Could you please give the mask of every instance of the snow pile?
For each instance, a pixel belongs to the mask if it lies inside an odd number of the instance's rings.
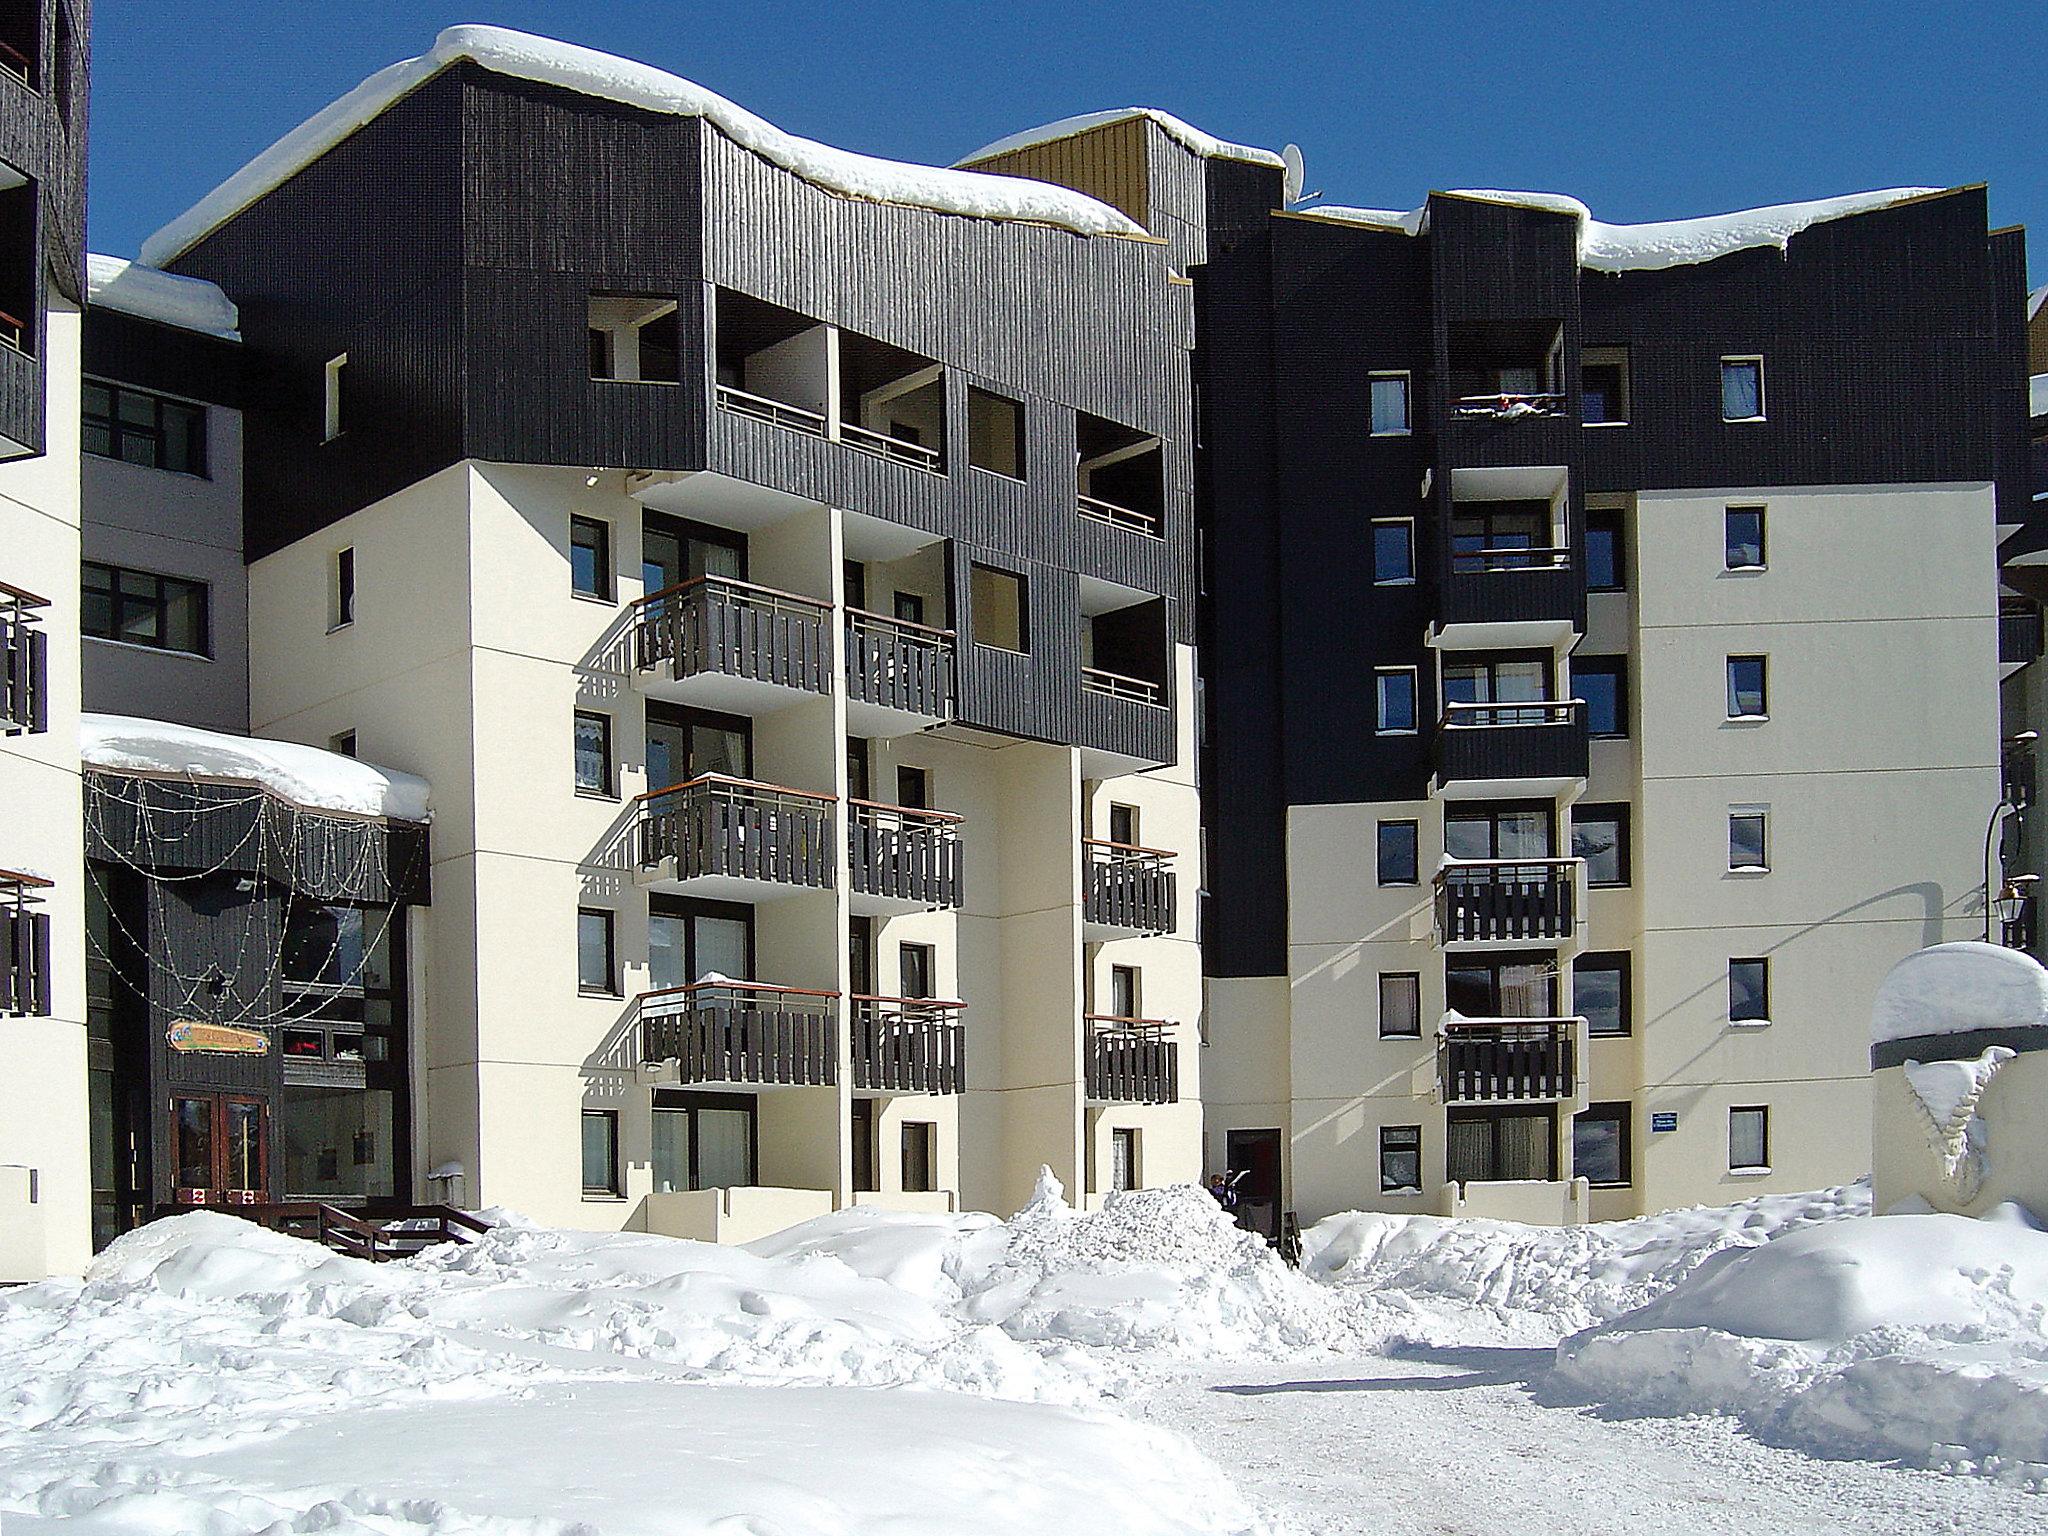
[[[1587,1398],[1654,1414],[1719,1413],[1735,1415],[1759,1438],[1825,1455],[1877,1457],[2048,1487],[2048,1237],[2017,1207],[2005,1206],[1983,1221],[1942,1214],[1894,1214],[1816,1227],[1708,1260],[1679,1285],[1639,1310],[1560,1344],[1556,1380]]]
[[[1762,248],[1785,249],[1793,237],[1816,224],[1889,207],[1915,198],[1938,194],[1942,188],[1906,187],[1766,207],[1701,218],[1633,224],[1610,224],[1594,219],[1584,202],[1562,194],[1471,189],[1455,190],[1442,195],[1514,205],[1566,215],[1577,220],[1580,265],[1588,269],[1613,272],[1662,269],[1711,261],[1740,250]],[[1409,212],[1322,205],[1300,211],[1308,215],[1418,236],[1427,228],[1427,204]]]
[[[1622,1221],[1555,1228],[1484,1219],[1352,1212],[1327,1218],[1303,1235],[1303,1272],[1408,1318],[1404,1331],[1431,1342],[1553,1342],[1561,1335],[1618,1317],[1668,1290],[1715,1252],[1761,1245],[1790,1232],[1863,1214],[1870,1208],[1867,1183],[1807,1194],[1764,1196],[1727,1207],[1693,1208]]]
[[[1880,986],[1872,1012],[1872,1040],[1877,1044],[1923,1036],[1967,1034],[1986,1030],[2028,1028],[2048,1023],[2048,970],[2025,952],[1979,941],[1941,943],[1908,955],[1894,966]]]
[[[81,757],[86,766],[121,773],[145,773],[252,782],[301,807],[421,822],[430,820],[430,790],[425,779],[304,744],[231,735],[170,722],[115,715],[81,714]]]
[[[86,260],[87,303],[118,311],[135,317],[230,341],[240,341],[237,308],[218,286],[202,279],[177,275],[109,256],[89,253]]]
[[[971,217],[1040,221],[1083,234],[1142,235],[1143,229],[1112,207],[1073,190],[1026,179],[922,166],[863,155],[792,135],[704,87],[644,63],[498,26],[465,25],[443,29],[427,54],[388,66],[292,130],[143,244],[144,261],[162,267],[442,71],[465,59],[494,73],[557,87],[649,112],[706,119],[733,141],[822,188],[850,198],[907,205]]]
[[[1158,108],[1126,107],[1071,116],[998,139],[955,162],[961,168],[1006,154],[1069,137],[1097,128],[1134,119],[1146,119],[1156,124],[1167,136],[1200,157],[1236,160],[1278,168],[1284,165],[1281,156],[1271,151],[1221,140]]]

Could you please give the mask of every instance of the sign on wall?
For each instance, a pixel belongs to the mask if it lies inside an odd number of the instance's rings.
[[[266,1054],[269,1049],[269,1037],[264,1030],[192,1020],[179,1020],[172,1023],[167,1032],[167,1041],[171,1050],[181,1053],[245,1055]]]
[[[1678,1128],[1679,1118],[1677,1112],[1653,1112],[1651,1116],[1651,1133],[1675,1132]]]

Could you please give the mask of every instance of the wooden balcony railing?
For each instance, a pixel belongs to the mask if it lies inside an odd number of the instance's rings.
[[[705,575],[643,597],[635,604],[635,660],[642,669],[670,664],[677,679],[711,672],[779,685],[814,693],[829,693],[829,603],[724,576]]]
[[[1129,508],[1082,493],[1077,493],[1077,510],[1081,516],[1155,537],[1162,536],[1162,517],[1156,512]]]
[[[851,608],[846,613],[845,636],[846,668],[850,699],[937,720],[951,719],[955,708],[956,632]]]
[[[718,978],[640,995],[643,1059],[649,1063],[675,1062],[679,1080],[686,1083],[730,1083],[776,1085],[829,1086],[837,1082],[836,1005],[838,993]]]
[[[892,1093],[956,1094],[964,1091],[964,1028],[959,1021],[966,1004],[959,1001],[856,994],[852,999],[852,1064],[854,1088],[865,1091]]]
[[[19,588],[0,582],[0,736],[47,731],[48,687],[47,635],[39,624],[39,611],[49,606],[48,600]]]
[[[1086,1069],[1086,1096],[1091,1100],[1108,1103],[1167,1104],[1178,1103],[1178,1046],[1171,1037],[1169,1021],[1090,1014],[1084,1018],[1087,1030]]]
[[[834,797],[715,774],[639,796],[638,852],[641,868],[657,868],[672,860],[677,881],[718,876],[813,888],[830,888],[834,858],[831,822]]]
[[[1472,1019],[1460,1017],[1444,1021],[1438,1036],[1438,1083],[1446,1105],[1569,1100],[1576,1096],[1579,1021],[1571,1019]]]
[[[1152,706],[1162,706],[1166,700],[1164,684],[1084,665],[1081,670],[1083,690]]]
[[[1174,931],[1176,890],[1171,852],[1097,839],[1083,839],[1084,920],[1089,923],[1147,934],[1160,934]]]
[[[1454,401],[1454,412],[1459,417],[1483,417],[1512,420],[1533,417],[1550,417],[1564,415],[1568,408],[1568,397],[1561,393],[1511,393],[1490,395],[1471,395],[1459,397]]]
[[[51,968],[51,917],[34,907],[40,892],[53,888],[51,879],[18,871],[0,870],[0,1016],[48,1017],[52,1011]]]
[[[863,800],[848,800],[848,830],[851,889],[858,893],[918,903],[934,909],[959,907],[962,900],[961,817],[950,813]]]
[[[824,415],[801,406],[748,392],[733,386],[718,384],[715,391],[715,401],[719,408],[808,435],[822,438],[828,436],[828,422]]]
[[[1437,934],[1441,942],[1552,940],[1570,939],[1575,927],[1577,859],[1454,861],[1440,867],[1435,877],[1435,910]]]
[[[840,427],[840,440],[844,445],[875,456],[934,474],[943,474],[943,459],[939,450],[930,446],[897,438],[848,422],[843,422]]]
[[[1486,780],[1585,778],[1588,771],[1588,735],[1585,707],[1579,700],[1510,703],[1447,703],[1434,743],[1434,763],[1439,783]]]

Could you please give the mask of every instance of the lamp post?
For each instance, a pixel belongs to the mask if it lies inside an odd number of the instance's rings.
[[[2006,875],[1999,834],[2008,817],[2023,818],[2029,796],[2023,782],[2016,779],[2010,768],[2028,758],[2039,736],[2031,729],[2007,739],[2005,744],[2001,800],[1993,811],[1987,828],[1984,857],[1985,943],[2002,943],[1999,925],[2011,925],[2023,916],[2035,876],[2025,875],[2014,877]]]

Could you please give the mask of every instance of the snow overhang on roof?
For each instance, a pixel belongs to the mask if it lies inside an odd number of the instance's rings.
[[[171,722],[116,715],[85,713],[80,716],[80,756],[86,767],[110,772],[238,782],[258,786],[301,808],[416,822],[431,821],[429,782],[412,774],[382,768],[352,757],[303,744],[225,734]]]
[[[89,253],[86,263],[87,303],[138,318],[234,342],[240,342],[237,308],[217,285],[202,279],[178,275],[110,256]]]
[[[2027,312],[2029,322],[2039,315],[2044,305],[2044,301],[2048,301],[2048,284],[2033,291],[2029,297]]]
[[[429,53],[386,67],[291,131],[144,243],[143,258],[155,267],[164,265],[444,70],[465,61],[502,75],[557,87],[650,112],[706,119],[733,141],[821,188],[849,198],[911,206],[960,216],[1045,223],[1085,235],[1145,236],[1143,228],[1109,205],[1073,190],[1027,179],[918,165],[859,154],[792,135],[702,86],[647,64],[505,28],[464,24],[442,30]]]
[[[1793,236],[1816,224],[1938,195],[1952,189],[1905,187],[1764,207],[1701,218],[1633,224],[1609,224],[1594,219],[1585,203],[1561,194],[1460,189],[1440,195],[1508,204],[1571,216],[1577,221],[1580,264],[1586,269],[1611,272],[1655,270],[1710,261],[1741,250],[1761,248],[1784,250]],[[1410,212],[1329,206],[1297,210],[1298,215],[1416,235],[1427,230],[1427,204]]]
[[[1278,168],[1284,166],[1281,156],[1271,151],[1221,140],[1160,109],[1134,106],[1073,116],[1001,138],[954,162],[960,168],[1027,148],[1068,138],[1098,128],[1135,119],[1151,120],[1171,138],[1196,155],[1206,158],[1238,160]]]

